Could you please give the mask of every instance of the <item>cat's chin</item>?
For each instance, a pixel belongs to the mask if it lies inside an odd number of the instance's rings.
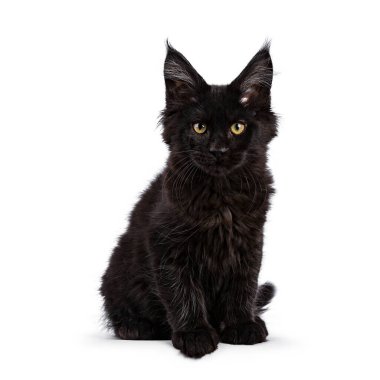
[[[209,174],[215,176],[219,177],[224,176],[230,173],[233,169],[228,169],[224,167],[218,166],[214,166],[214,167],[207,169],[209,170]]]
[[[198,167],[204,172],[209,175],[217,177],[223,177],[229,174],[239,166],[227,167],[219,164],[209,165],[205,165],[195,162],[196,166]]]

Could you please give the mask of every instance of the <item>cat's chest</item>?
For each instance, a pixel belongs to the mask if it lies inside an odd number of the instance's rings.
[[[262,219],[255,204],[256,199],[243,189],[223,188],[213,188],[205,185],[200,190],[192,192],[186,203],[180,204],[180,214],[189,227],[183,230],[180,240],[187,252],[194,258],[194,262],[215,269],[240,265],[243,260],[255,250],[256,241],[262,229]]]
[[[255,228],[253,228],[253,220],[246,215],[242,214],[241,211],[225,205],[203,217],[200,223],[198,232],[194,238],[194,242],[197,247],[197,252],[201,252],[206,261],[219,261],[237,259],[246,252],[252,250],[255,243]]]

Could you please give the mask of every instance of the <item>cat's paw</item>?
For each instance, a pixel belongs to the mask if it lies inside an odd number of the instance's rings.
[[[181,351],[185,355],[189,357],[198,358],[203,356],[216,350],[219,339],[219,337],[215,330],[208,328],[203,328],[190,331],[178,331],[174,332],[172,336],[172,340],[173,346]]]
[[[260,317],[256,317],[255,321],[251,321],[231,326],[227,326],[223,331],[220,338],[223,343],[231,344],[252,345],[257,343],[261,343],[265,341],[268,334],[265,323]]]

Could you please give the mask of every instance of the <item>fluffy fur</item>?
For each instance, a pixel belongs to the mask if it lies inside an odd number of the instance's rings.
[[[276,118],[271,109],[270,98],[273,70],[268,44],[264,45],[235,80],[228,85],[218,86],[207,84],[184,56],[168,44],[164,72],[166,88],[166,107],[162,114],[163,138],[169,147],[170,153],[165,169],[153,181],[144,193],[132,212],[126,232],[121,236],[102,279],[101,292],[108,321],[117,336],[123,339],[171,339],[174,346],[187,356],[200,357],[215,350],[219,341],[232,344],[253,344],[265,341],[268,334],[265,324],[260,315],[275,293],[272,284],[258,285],[258,277],[262,260],[263,228],[273,188],[271,175],[267,167],[267,145],[276,134]],[[247,126],[241,135],[233,135],[229,126],[238,121]],[[207,127],[206,133],[199,134],[194,131],[193,123],[204,123]]]

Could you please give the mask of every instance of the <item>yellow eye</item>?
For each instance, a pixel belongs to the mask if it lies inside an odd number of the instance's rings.
[[[199,134],[202,134],[206,132],[207,128],[205,124],[201,123],[194,123],[193,126],[194,131]]]
[[[245,131],[246,125],[244,123],[238,122],[233,124],[232,124],[230,128],[231,132],[235,135],[239,135]]]

